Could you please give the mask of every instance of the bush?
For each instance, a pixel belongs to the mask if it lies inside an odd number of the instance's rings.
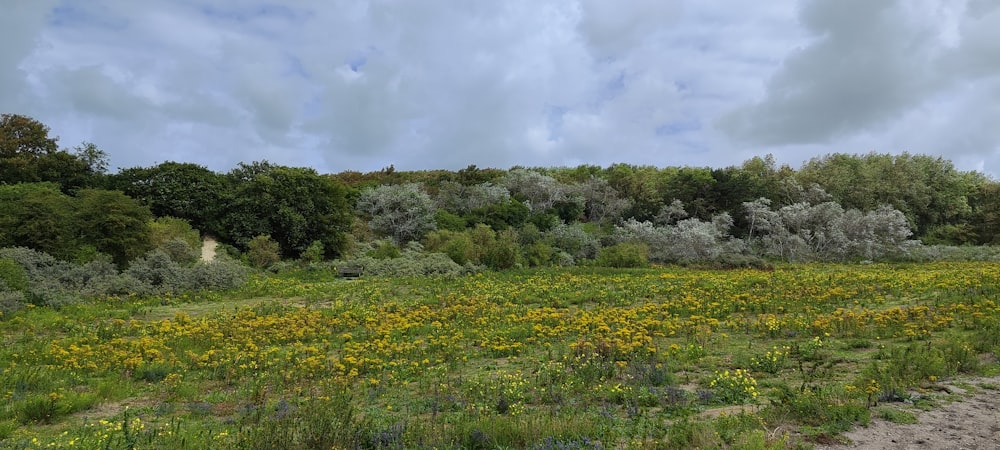
[[[72,284],[72,278],[68,275],[74,265],[66,262],[60,261],[48,254],[24,247],[0,248],[0,260],[5,259],[13,261],[22,268],[28,281],[28,286],[24,293],[26,302],[40,306],[52,306],[57,307],[78,300],[66,290],[65,284]]]
[[[8,291],[0,289],[0,319],[10,315],[23,308],[23,307],[26,302],[23,292],[15,291]]]
[[[639,268],[648,266],[648,259],[649,249],[645,244],[634,242],[625,242],[601,249],[598,255],[596,263],[601,266],[620,268]]]
[[[402,253],[399,248],[390,241],[385,240],[379,242],[375,248],[367,252],[366,255],[372,258],[383,260],[398,258],[402,256]]]
[[[2,306],[10,313],[26,302],[41,306],[57,307],[86,298],[113,295],[150,295],[168,292],[178,292],[235,288],[244,283],[249,275],[249,269],[231,258],[221,255],[215,261],[185,266],[177,263],[162,250],[155,250],[132,262],[128,269],[120,273],[108,257],[99,258],[82,265],[59,261],[46,254],[25,248],[0,248],[0,289]],[[19,295],[7,289],[7,278],[18,278],[12,274],[23,272],[26,282],[14,282],[27,287]]]
[[[472,262],[478,262],[478,255],[470,235],[466,232],[455,232],[443,230],[445,231],[433,232],[428,235],[426,240],[428,251],[434,251],[441,252],[447,255],[457,264],[462,265]]]
[[[386,259],[376,259],[368,256],[354,259],[333,261],[332,266],[363,267],[365,276],[389,276],[393,277],[412,276],[456,276],[481,271],[481,267],[470,264],[460,265],[454,262],[449,256],[442,253],[422,253],[407,251],[398,258]]]
[[[440,209],[435,213],[434,218],[438,230],[459,231],[463,231],[467,226],[467,222],[465,218],[451,213],[442,209]]]
[[[160,250],[155,250],[132,262],[125,273],[146,284],[150,289],[150,293],[179,292],[185,290],[183,269],[164,252]]]
[[[5,259],[13,261],[23,268],[29,280],[52,273],[58,273],[59,267],[65,264],[48,254],[25,247],[9,247],[0,249],[0,259]]]
[[[267,268],[281,260],[279,244],[272,239],[270,235],[261,235],[253,238],[248,244],[248,249],[246,255],[248,263],[253,267],[261,269]]]
[[[312,263],[317,263],[322,261],[325,253],[325,249],[323,243],[317,240],[312,242],[308,248],[302,253],[301,258],[303,262],[311,264]]]
[[[896,260],[916,262],[947,261],[1000,261],[1000,247],[996,246],[955,246],[933,245],[919,245],[919,242],[906,247],[903,252],[893,255]]]
[[[185,265],[192,264],[200,259],[200,250],[194,247],[186,240],[180,237],[176,237],[166,241],[159,245],[158,249],[167,255],[174,262]]]
[[[771,263],[757,256],[737,253],[723,253],[718,256],[708,261],[708,266],[717,269],[744,269],[773,270],[774,268]]]
[[[172,240],[179,239],[185,242],[191,248],[199,248],[201,245],[201,240],[199,232],[193,229],[189,222],[183,219],[171,217],[161,217],[154,220],[150,225],[150,238],[151,242],[155,247],[159,247]]]
[[[483,255],[482,262],[489,267],[495,269],[508,269],[514,267],[518,262],[520,254],[520,247],[518,235],[516,231],[512,229],[507,229],[497,234],[495,242],[486,249]]]
[[[193,290],[219,290],[232,289],[243,285],[249,277],[249,271],[247,267],[232,259],[225,257],[209,262],[199,262],[189,269],[189,288]]]
[[[578,224],[566,225],[560,224],[545,233],[546,242],[554,248],[570,255],[576,260],[589,259],[595,258],[601,246],[599,241],[592,234],[587,232],[582,224]]]
[[[533,267],[542,266],[546,266],[550,264],[554,253],[552,248],[543,242],[537,242],[530,245],[525,249],[526,257],[528,265]]]
[[[28,281],[24,268],[12,259],[8,258],[0,259],[0,291],[7,289],[14,291],[26,292],[29,286]]]

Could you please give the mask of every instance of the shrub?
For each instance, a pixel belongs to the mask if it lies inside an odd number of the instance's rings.
[[[151,242],[155,247],[159,247],[168,242],[175,239],[179,239],[185,242],[190,248],[199,248],[201,245],[201,240],[199,232],[193,229],[189,222],[183,219],[172,217],[161,217],[154,220],[150,225],[150,238]]]
[[[365,276],[389,276],[393,277],[412,276],[456,276],[476,272],[483,269],[472,264],[460,265],[456,263],[448,256],[442,253],[421,253],[408,251],[397,258],[385,259],[376,259],[368,256],[346,260],[332,261],[332,266],[363,267]]]
[[[481,261],[487,266],[494,269],[506,269],[514,267],[518,262],[520,254],[520,247],[518,235],[516,231],[512,229],[508,229],[498,233],[493,244],[486,248]]]
[[[601,266],[620,268],[638,268],[647,266],[649,250],[645,244],[634,242],[625,242],[601,249],[597,258],[597,264]]]
[[[773,270],[774,266],[769,262],[757,256],[732,252],[723,253],[707,262],[709,267],[717,269],[748,269]]]
[[[479,257],[470,237],[466,232],[455,236],[445,244],[441,250],[450,257],[455,263],[463,265],[469,263],[478,263]]]
[[[26,292],[29,286],[28,281],[24,268],[11,258],[4,258],[0,260],[0,291],[7,289],[14,291]]]
[[[280,247],[278,243],[272,239],[270,235],[261,235],[253,238],[248,244],[248,249],[246,255],[248,263],[253,267],[261,269],[267,268],[281,260]]]
[[[434,218],[438,230],[461,231],[467,227],[467,222],[465,218],[451,213],[442,209],[440,209],[435,213]]]
[[[148,285],[152,293],[176,292],[185,291],[183,269],[164,252],[160,250],[154,250],[146,255],[133,261],[125,273]]]
[[[525,250],[528,265],[533,267],[538,266],[546,266],[550,264],[554,253],[552,248],[543,242],[536,242],[536,243],[529,245]]]
[[[200,251],[183,238],[177,237],[166,241],[159,245],[158,249],[167,255],[173,261],[180,264],[191,264],[200,259]]]
[[[96,247],[92,245],[87,244],[79,247],[73,257],[73,262],[80,264],[85,264],[89,262],[101,259],[109,260],[111,259],[110,255],[98,251]]]
[[[7,259],[13,261],[22,267],[29,279],[34,279],[54,272],[58,272],[60,266],[65,264],[48,254],[25,247],[10,247],[0,249],[0,259]]]
[[[15,291],[8,291],[0,289],[0,319],[10,315],[23,308],[26,301],[23,292]]]
[[[244,284],[250,275],[247,267],[232,259],[224,257],[210,262],[199,262],[189,269],[189,287],[193,290],[219,290],[235,288]]]
[[[4,293],[0,301],[8,314],[25,302],[41,306],[57,307],[89,297],[112,295],[149,295],[171,292],[224,289],[237,287],[245,282],[249,274],[248,268],[223,254],[214,261],[185,266],[177,263],[164,250],[155,250],[136,260],[124,271],[120,273],[108,257],[102,257],[81,265],[56,260],[47,254],[24,248],[0,248],[0,293]],[[27,288],[18,295],[7,289],[7,278],[18,278],[10,273],[23,272],[26,281],[13,284]]]
[[[402,253],[399,248],[390,241],[384,240],[379,242],[375,248],[365,254],[369,257],[382,260],[398,258],[402,256]]]
[[[554,248],[564,252],[572,256],[575,260],[590,259],[595,258],[600,248],[600,242],[590,233],[585,230],[583,224],[578,224],[567,225],[561,224],[557,225],[544,234],[546,242]]]
[[[369,227],[379,235],[392,238],[395,243],[401,244],[422,238],[424,234],[436,228],[434,202],[419,184],[412,183],[396,185],[383,185],[362,190],[357,200],[356,209],[368,218]]]
[[[322,261],[325,253],[325,249],[323,243],[317,240],[312,242],[308,248],[302,253],[301,258],[303,262],[308,263],[317,263]]]
[[[727,370],[721,373],[716,373],[716,376],[710,381],[709,386],[721,402],[729,404],[740,404],[755,401],[758,396],[758,392],[756,388],[757,383],[755,379],[749,375],[748,371],[737,369],[732,372]]]

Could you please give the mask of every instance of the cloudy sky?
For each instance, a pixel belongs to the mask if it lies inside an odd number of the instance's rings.
[[[65,148],[92,141],[111,156],[111,169],[190,161],[224,173],[241,162],[264,160],[326,172],[378,170],[391,164],[402,170],[478,167],[608,165],[618,162],[664,166],[726,167],[767,152],[796,168],[811,157],[829,153],[906,152],[944,156],[961,169],[1000,175],[1000,0],[779,0],[759,2],[732,0],[343,0],[0,0],[0,112],[28,115],[48,124]]]

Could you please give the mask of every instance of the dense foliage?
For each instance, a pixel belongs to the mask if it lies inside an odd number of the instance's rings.
[[[785,448],[801,439],[823,441],[877,414],[903,414],[877,405],[909,399],[908,389],[949,376],[995,371],[1000,347],[997,296],[999,250],[982,244],[1000,243],[1000,184],[979,174],[959,172],[944,159],[911,154],[830,155],[807,162],[800,170],[778,165],[770,155],[724,169],[638,166],[437,170],[325,173],[258,161],[219,174],[196,164],[169,162],[106,174],[107,156],[92,143],[62,151],[46,126],[28,117],[6,114],[0,118],[0,332],[0,446],[107,448]],[[203,242],[220,241],[215,260],[202,261]],[[365,276],[350,283],[335,278],[339,269]],[[735,408],[714,420],[700,414]]]
[[[960,172],[947,160],[922,155],[836,154],[810,160],[799,170],[777,165],[770,155],[725,168],[658,167],[617,164],[606,167],[478,169],[403,172],[392,167],[366,174],[348,171],[324,176],[311,169],[286,167],[263,161],[241,164],[227,173],[217,173],[196,164],[169,162],[105,174],[107,157],[93,144],[85,143],[73,151],[61,150],[46,126],[28,117],[5,114],[0,122],[0,231],[0,246],[26,246],[66,260],[85,262],[103,253],[121,268],[164,242],[152,229],[151,220],[183,220],[198,233],[220,240],[225,250],[262,269],[280,260],[355,261],[382,245],[381,258],[403,255],[402,249],[419,242],[425,252],[446,254],[458,267],[500,267],[603,264],[600,249],[631,242],[646,248],[645,256],[631,261],[729,266],[765,265],[765,261],[836,261],[910,258],[921,244],[968,245],[996,243],[1000,236],[1000,184],[976,172]],[[264,238],[278,246],[274,252],[261,253]]]

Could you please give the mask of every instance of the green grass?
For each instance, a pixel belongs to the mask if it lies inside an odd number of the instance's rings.
[[[526,270],[451,278],[366,278],[348,283],[316,273],[257,278],[238,291],[152,298],[103,299],[58,309],[27,308],[0,320],[0,404],[0,446],[19,448],[79,446],[85,448],[631,448],[793,448],[808,440],[826,442],[874,417],[906,421],[908,412],[889,406],[894,399],[942,378],[997,371],[990,358],[1000,337],[996,298],[1000,264],[850,265],[779,266],[775,271],[711,271],[681,268]],[[934,407],[934,397],[923,395],[916,407]]]

